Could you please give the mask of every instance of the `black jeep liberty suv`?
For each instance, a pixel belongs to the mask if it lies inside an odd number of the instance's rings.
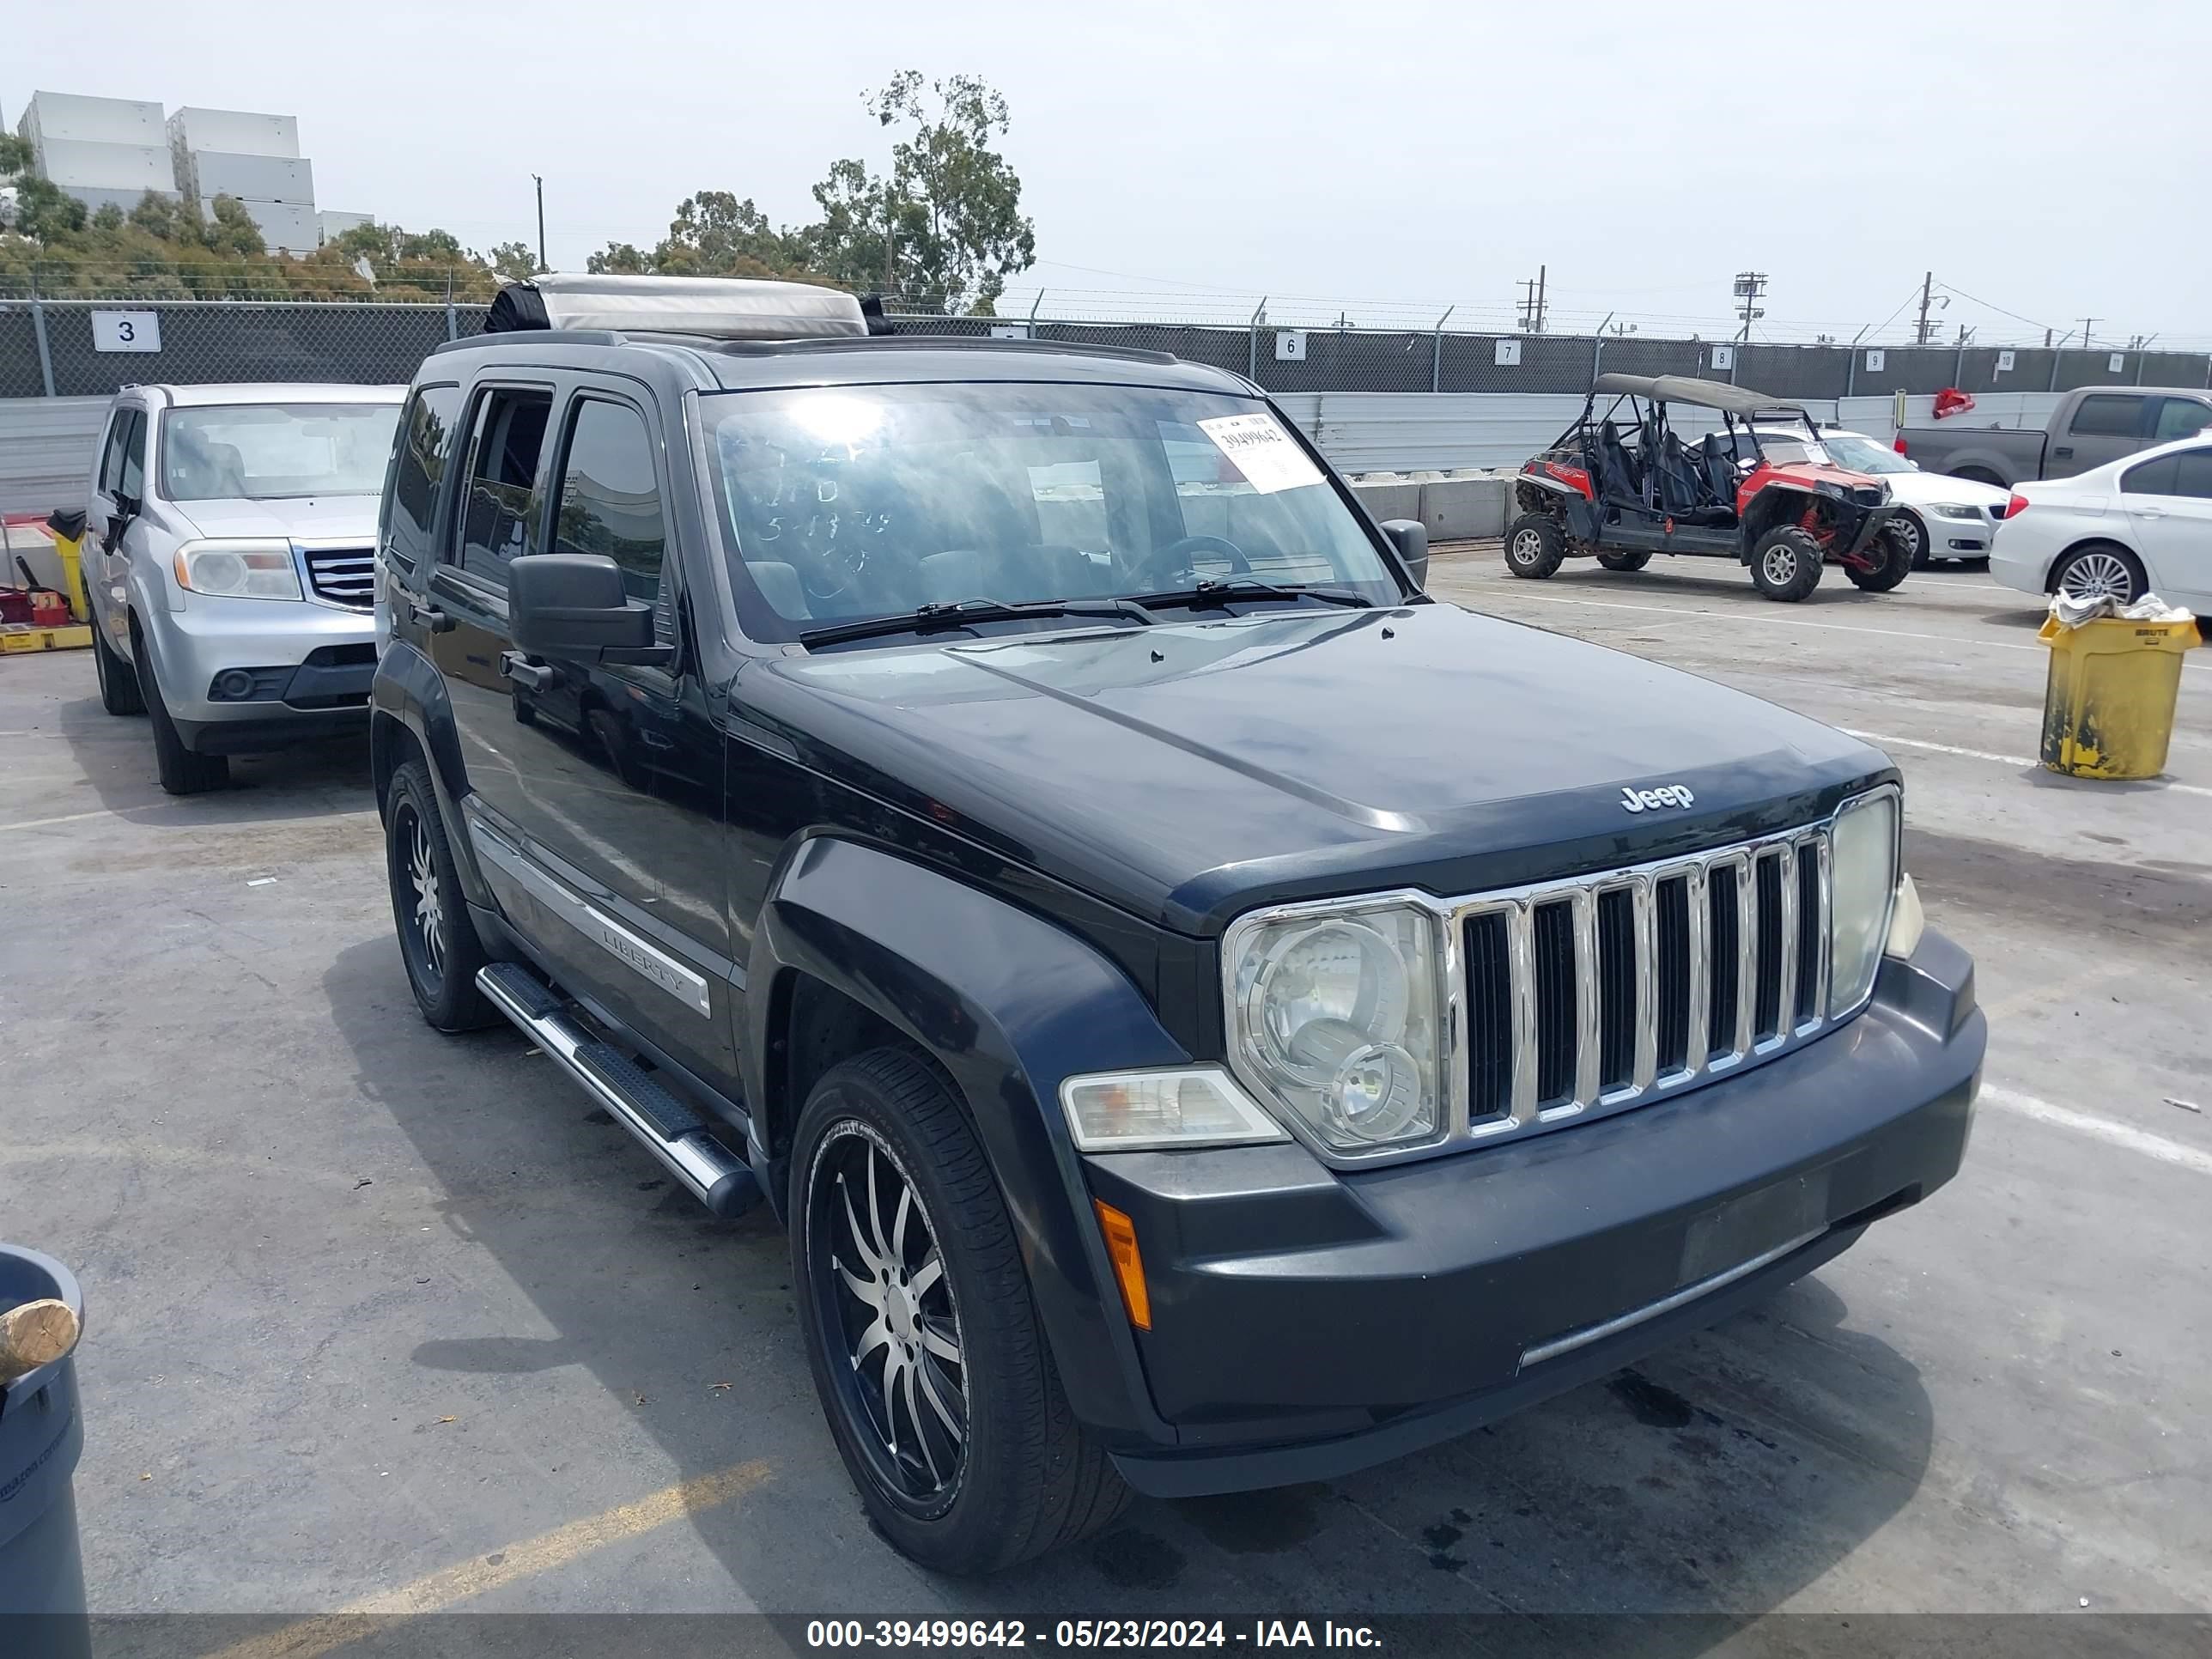
[[[849,295],[791,283],[550,277],[503,291],[486,333],[434,352],[415,380],[384,496],[373,757],[399,945],[416,1000],[441,1030],[513,1021],[714,1212],[766,1203],[789,1234],[800,1318],[823,1409],[866,1509],[899,1548],[939,1569],[988,1571],[1085,1534],[1137,1491],[1177,1497],[1328,1478],[1432,1443],[1613,1370],[1805,1274],[1953,1176],[1966,1146],[1986,1038],[1967,957],[1930,929],[1899,863],[1900,786],[1885,756],[1832,728],[1681,672],[1427,599],[1422,526],[1374,523],[1310,442],[1239,374],[1139,350],[875,334]]]

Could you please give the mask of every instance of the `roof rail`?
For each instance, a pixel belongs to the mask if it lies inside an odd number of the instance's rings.
[[[1183,361],[1170,353],[1138,348],[1052,340],[1014,339],[953,334],[915,333],[871,337],[867,341],[811,339],[773,342],[714,341],[708,349],[727,355],[775,355],[792,352],[861,349],[870,351],[933,349],[973,349],[1094,356],[1157,364],[1175,364]]]
[[[540,332],[577,328],[662,331],[720,339],[782,339],[803,337],[865,337],[870,331],[859,300],[845,290],[810,283],[714,277],[548,273],[532,278],[502,282],[484,319],[485,333],[521,331]]]

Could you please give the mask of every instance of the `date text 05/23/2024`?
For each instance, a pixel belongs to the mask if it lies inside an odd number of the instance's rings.
[[[945,1620],[808,1620],[805,1638],[810,1649],[994,1648],[1109,1649],[1181,1648],[1254,1649],[1310,1648],[1373,1649],[1382,1644],[1372,1627],[1299,1619],[1237,1620],[1190,1619]]]

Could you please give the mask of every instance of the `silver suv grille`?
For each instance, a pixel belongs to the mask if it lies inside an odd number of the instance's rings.
[[[307,550],[304,554],[311,588],[317,598],[352,609],[366,611],[372,608],[374,556],[370,547],[330,550]]]
[[[1454,907],[1463,1064],[1455,1072],[1451,1139],[1479,1139],[1628,1103],[1740,1065],[1814,1036],[1828,1023],[1830,851],[1827,829],[1819,825],[1690,857],[1486,896]]]

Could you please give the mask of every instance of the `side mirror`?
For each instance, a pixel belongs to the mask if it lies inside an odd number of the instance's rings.
[[[1389,538],[1411,575],[1417,590],[1425,590],[1429,563],[1428,533],[1425,522],[1414,520],[1394,520],[1382,522],[1380,527]]]
[[[509,623],[516,648],[528,654],[572,660],[647,663],[665,661],[672,653],[655,644],[653,607],[627,595],[619,568],[611,558],[602,555],[546,554],[518,557],[509,567]]]

